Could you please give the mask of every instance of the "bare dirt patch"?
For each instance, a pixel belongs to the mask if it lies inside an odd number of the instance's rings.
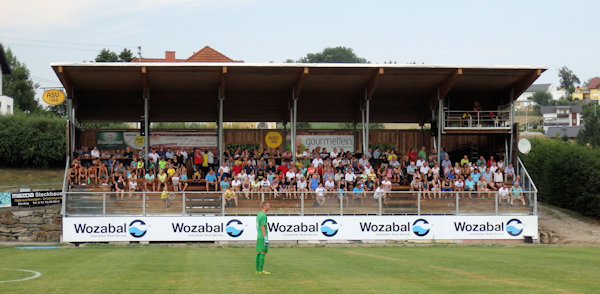
[[[600,221],[583,217],[571,212],[566,213],[558,209],[541,203],[538,207],[538,214],[540,237],[541,243],[560,244],[587,245],[600,245]]]

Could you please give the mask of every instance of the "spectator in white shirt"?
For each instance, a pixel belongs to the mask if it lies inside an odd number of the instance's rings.
[[[326,190],[320,182],[319,185],[317,189],[315,189],[315,202],[316,202],[318,206],[322,206],[325,202],[326,200],[325,193],[326,195]]]
[[[330,158],[334,159],[338,157],[339,154],[336,147],[335,149],[334,147],[333,151],[330,152]]]
[[[320,156],[315,157],[312,161],[312,164],[314,168],[318,168],[320,164],[323,164],[324,163],[322,159],[321,160]]]
[[[100,153],[96,146],[95,145],[93,149],[90,153],[91,157],[94,158],[98,158],[100,157]]]

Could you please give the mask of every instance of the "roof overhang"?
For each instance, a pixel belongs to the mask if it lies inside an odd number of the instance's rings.
[[[336,64],[243,63],[55,63],[51,65],[73,101],[79,121],[138,121],[144,112],[143,105],[144,90],[148,94],[150,105],[150,117],[152,121],[216,121],[218,116],[218,97],[224,96],[224,121],[288,121],[291,97],[298,99],[297,121],[330,122],[359,122],[364,101],[370,99],[370,122],[410,123],[430,121],[431,108],[437,107],[437,97],[448,98],[451,106],[472,108],[473,101],[477,100],[485,107],[494,108],[509,103],[529,87],[547,68],[542,66],[487,66],[441,65]]]
[[[11,71],[10,66],[8,63],[5,52],[1,44],[0,45],[0,69],[2,74],[11,74]]]

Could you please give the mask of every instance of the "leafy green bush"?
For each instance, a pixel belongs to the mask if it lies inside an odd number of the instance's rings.
[[[531,152],[526,155],[521,155],[522,160],[531,176],[539,191],[538,196],[539,200],[550,204],[576,211],[584,215],[599,218],[600,214],[600,150],[551,139],[531,139],[532,147]]]
[[[37,114],[26,114],[18,112],[13,115],[8,115],[0,116],[0,165],[12,167],[59,167],[64,166],[65,160],[65,152],[66,145],[65,141],[66,119],[49,115]]]

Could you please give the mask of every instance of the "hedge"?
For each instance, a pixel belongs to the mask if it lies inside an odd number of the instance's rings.
[[[31,167],[36,168],[63,167],[65,163],[65,142],[66,120],[55,116],[18,113],[12,115],[6,115],[0,116],[0,166],[9,167]]]
[[[594,149],[554,139],[531,139],[532,147],[531,152],[526,155],[521,155],[522,160],[538,189],[538,199],[543,202],[572,210],[584,215],[596,218],[600,218],[600,149]]]

